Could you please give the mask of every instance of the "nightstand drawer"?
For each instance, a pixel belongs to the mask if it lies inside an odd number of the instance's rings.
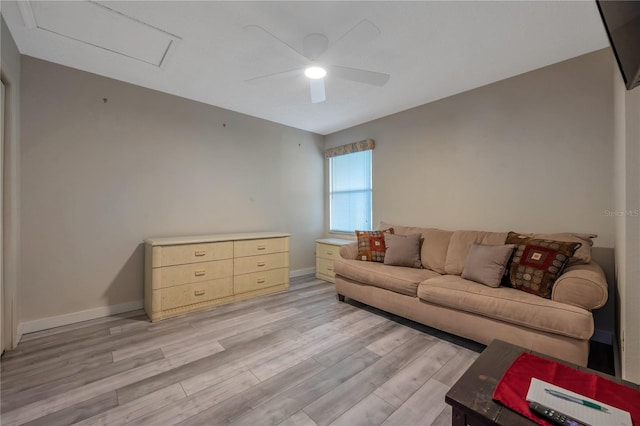
[[[288,253],[274,253],[272,254],[268,254],[256,256],[243,257],[234,259],[234,275],[238,275],[274,269],[287,267],[289,266],[288,261],[289,258]]]
[[[327,259],[336,260],[340,259],[340,246],[326,244],[320,243],[316,243],[316,256],[322,258]]]
[[[316,277],[331,282],[335,282],[334,261],[341,259],[340,252],[342,246],[353,242],[354,241],[334,238],[328,238],[316,240]]]
[[[154,268],[152,271],[153,289],[164,288],[178,285],[212,280],[227,277],[233,276],[233,259],[227,259],[225,260],[179,265],[161,268]]]
[[[283,238],[277,238],[236,241],[234,244],[234,257],[241,257],[283,252],[288,252],[289,246],[289,240],[287,236]]]
[[[210,261],[216,260],[229,259],[233,258],[233,242],[216,242],[214,243],[192,244],[153,247],[153,261],[152,268],[160,267]]]
[[[167,310],[229,296],[233,296],[233,281],[232,276],[220,279],[171,287],[161,290],[161,310]]]
[[[316,258],[316,272],[333,278],[335,275],[335,273],[333,269],[333,260],[331,260],[320,258]]]
[[[248,292],[287,283],[289,279],[288,274],[288,268],[281,268],[267,271],[241,275],[234,277],[234,292],[235,294]]]

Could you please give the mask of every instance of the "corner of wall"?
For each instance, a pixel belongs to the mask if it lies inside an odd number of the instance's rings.
[[[21,107],[21,56],[16,44],[3,17],[0,17],[1,49],[0,71],[6,90],[6,98],[4,151],[4,160],[3,167],[4,179],[2,191],[3,203],[3,215],[2,219],[3,233],[3,281],[5,288],[5,293],[9,302],[11,338],[10,347],[15,348],[21,336],[18,323],[19,319],[19,251],[20,241],[19,224],[20,217],[19,212],[20,200],[19,167]]]

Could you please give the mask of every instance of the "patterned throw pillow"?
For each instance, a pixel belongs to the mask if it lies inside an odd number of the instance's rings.
[[[536,239],[526,235],[510,232],[506,240],[505,244],[515,244],[516,248],[509,271],[509,279],[512,286],[517,289],[550,299],[554,283],[561,274],[569,260],[582,243],[566,242],[542,239]]]
[[[387,232],[393,234],[394,232],[393,227],[378,231],[355,231],[358,242],[358,260],[378,262],[384,262],[384,258],[386,249],[384,237],[384,233]]]

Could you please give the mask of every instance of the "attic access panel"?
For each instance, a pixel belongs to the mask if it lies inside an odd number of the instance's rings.
[[[43,1],[34,2],[27,1],[18,3],[24,20],[27,27],[40,29],[98,48],[115,53],[156,66],[162,66],[168,52],[180,38],[172,34],[110,8],[94,1],[49,2]]]

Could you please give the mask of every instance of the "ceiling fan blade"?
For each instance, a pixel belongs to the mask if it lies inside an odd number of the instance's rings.
[[[294,69],[280,72],[263,75],[244,80],[247,83],[254,83],[270,78],[285,78],[303,75],[303,68],[298,68]]]
[[[388,74],[365,70],[335,65],[330,67],[330,71],[331,75],[347,80],[359,82],[376,86],[383,86],[388,82],[390,75]]]
[[[326,100],[325,88],[324,83],[324,78],[319,79],[310,79],[310,87],[311,99],[312,103],[320,103]]]
[[[272,42],[276,42],[281,45],[286,47],[290,51],[294,53],[299,57],[305,60],[309,59],[302,53],[264,28],[258,25],[248,25],[244,27],[245,32],[246,31],[258,38]]]
[[[358,48],[378,36],[381,32],[377,26],[367,19],[363,19],[357,24],[349,30],[333,43],[332,47],[342,45],[347,45],[351,48]]]

